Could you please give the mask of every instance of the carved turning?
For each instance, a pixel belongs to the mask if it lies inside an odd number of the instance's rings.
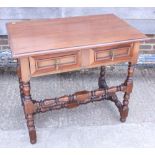
[[[133,85],[133,76],[135,65],[134,65],[130,62],[129,61],[128,68],[128,74],[126,79],[124,83],[125,87],[126,85],[126,90],[125,92],[123,101],[123,105],[120,111],[121,116],[120,120],[122,121],[120,122],[125,122],[128,115],[129,108],[128,107],[130,95],[131,91],[132,93]]]
[[[18,64],[17,70],[17,74],[19,78],[19,85],[21,100],[23,106],[25,117],[27,121],[27,125],[29,132],[30,141],[32,144],[36,143],[36,132],[35,128],[33,115],[34,111],[33,112],[34,107],[30,92],[30,82],[25,82],[27,83],[22,82],[21,77],[21,70],[19,65]]]
[[[98,82],[99,88],[108,88],[108,86],[105,79],[106,69],[106,67],[105,66],[101,66],[100,75]]]
[[[24,104],[23,100],[24,94],[23,93],[23,89],[21,77],[21,69],[19,63],[17,66],[17,72],[19,83],[20,96],[22,104],[23,105]]]
[[[36,143],[36,132],[34,124],[34,120],[33,115],[34,111],[34,107],[30,92],[30,82],[25,82],[27,83],[22,82],[23,92],[23,96],[24,108],[25,116],[27,120],[27,126],[29,131],[30,141],[32,144]]]
[[[129,61],[128,68],[128,74],[126,79],[123,85],[126,86],[125,94],[124,95],[123,99],[123,103],[120,102],[116,94],[116,92],[111,93],[107,93],[107,97],[105,99],[109,100],[113,102],[114,102],[118,109],[120,113],[120,118],[121,116],[120,120],[121,122],[125,122],[128,115],[129,108],[128,107],[129,102],[130,94],[132,91],[133,85],[133,81],[134,65],[133,66],[131,62],[130,62]],[[105,73],[106,71],[104,66],[101,67],[100,75],[98,83],[99,84],[99,88],[109,89],[108,88],[108,86],[105,79]]]
[[[119,111],[119,113],[122,107],[122,103],[121,102],[118,98],[116,94],[117,93],[112,93],[114,94],[109,95],[107,99],[108,100],[109,100],[115,103],[115,104]]]
[[[120,91],[125,91],[126,87],[122,85],[118,86],[105,89],[102,88],[91,91],[84,91],[76,92],[75,94],[63,96],[58,98],[51,99],[47,99],[39,101],[34,101],[34,108],[35,113],[40,112],[46,112],[46,111],[58,109],[63,108],[73,108],[79,106],[81,104],[85,104],[90,102],[99,101],[104,100],[102,99],[107,99],[107,94],[110,93],[108,94],[114,93]]]
[[[101,66],[100,72],[100,76],[98,82],[99,88],[104,88],[105,89],[109,88],[106,82],[105,76],[106,74],[106,67],[105,66]],[[106,99],[106,100],[110,100],[110,101],[114,102],[119,111],[121,110],[122,106],[122,104],[119,100],[116,94],[116,92],[112,92],[114,93],[108,93]]]
[[[112,87],[108,87],[108,86],[105,79],[105,68],[103,65],[101,68],[100,76],[98,81],[99,89],[88,91],[84,90],[84,91],[77,92],[71,95],[67,95],[57,98],[41,100],[41,101],[32,100],[30,92],[30,82],[23,82],[21,79],[21,75],[20,68],[18,65],[17,71],[19,79],[19,85],[21,97],[21,102],[22,100],[26,121],[27,119],[27,126],[29,131],[30,141],[32,144],[36,143],[36,132],[34,122],[34,117],[33,115],[40,112],[46,112],[46,111],[58,109],[63,108],[73,108],[78,106],[82,104],[85,104],[91,102],[104,100],[105,99],[114,102],[118,109],[120,113],[121,118],[119,119],[123,122],[125,121],[128,115],[128,107],[130,94],[132,90],[133,84],[132,75],[133,77],[134,66],[130,63],[129,62],[128,70],[128,74],[126,79],[124,83],[118,86]],[[120,102],[116,94],[116,92],[118,92],[121,91],[125,93],[124,96],[123,103]]]

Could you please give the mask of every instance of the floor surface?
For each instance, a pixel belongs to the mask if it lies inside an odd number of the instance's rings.
[[[113,102],[107,101],[102,101],[80,106],[73,109],[62,109],[39,114],[35,115],[35,121],[37,133],[37,144],[33,145],[30,144],[27,129],[21,104],[19,95],[18,80],[15,72],[0,72],[0,110],[1,108],[0,117],[0,147],[155,147],[155,67],[138,67],[135,69],[134,82],[134,88],[130,98],[129,111],[129,115],[126,123],[121,123],[119,120],[119,113]],[[98,86],[99,69],[91,69],[89,70],[72,72],[35,78],[31,80],[32,96],[35,99],[41,99],[48,98],[70,94],[80,90],[89,90],[97,88]],[[111,68],[107,68],[107,72],[106,76],[109,86],[121,84],[125,79],[127,70],[126,66],[117,66],[112,70]],[[121,93],[117,95],[122,101],[122,95]]]

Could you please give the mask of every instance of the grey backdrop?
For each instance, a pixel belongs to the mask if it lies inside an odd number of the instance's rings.
[[[31,7],[33,8],[0,8],[0,35],[5,35],[7,34],[5,26],[6,23],[12,21],[26,20],[30,19],[49,18],[54,18],[61,17],[74,16],[87,15],[94,14],[98,14],[113,13],[124,19],[132,25],[138,29],[146,34],[155,34],[155,8],[151,7],[149,8],[125,7],[124,8],[118,7],[113,8],[113,7],[106,8],[102,7],[95,7],[73,8],[59,8],[61,7],[55,8],[35,8]]]

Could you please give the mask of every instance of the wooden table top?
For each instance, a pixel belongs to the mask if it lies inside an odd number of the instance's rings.
[[[24,21],[20,22],[12,23],[7,23],[7,27],[9,39],[9,43],[12,51],[13,57],[28,56],[38,54],[54,53],[62,51],[75,50],[83,48],[88,48],[97,47],[102,45],[105,46],[110,44],[114,44],[126,42],[130,42],[146,40],[147,37],[142,33],[125,22],[116,16],[112,14],[107,14],[105,15],[94,15],[90,16],[72,17],[64,18],[37,20]]]

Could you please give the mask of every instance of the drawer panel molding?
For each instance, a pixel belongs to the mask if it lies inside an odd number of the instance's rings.
[[[30,64],[31,72],[32,76],[36,76],[42,73],[48,73],[48,74],[53,72],[62,72],[69,69],[73,68],[73,69],[80,66],[80,54],[78,50],[77,52],[73,51],[75,52],[61,53],[53,55],[48,55],[33,57],[33,56],[29,58],[30,62]]]

